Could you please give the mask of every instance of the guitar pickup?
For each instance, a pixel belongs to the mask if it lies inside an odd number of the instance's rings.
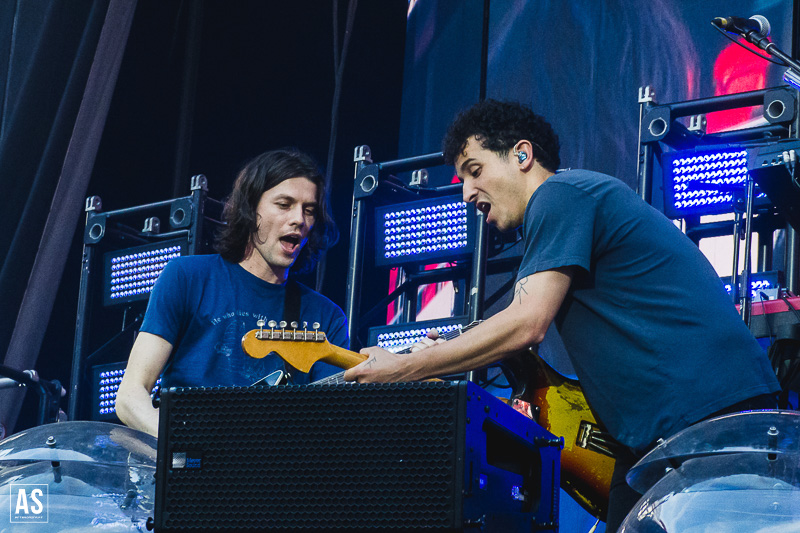
[[[586,449],[598,452],[613,458],[615,457],[615,450],[619,445],[609,434],[598,426],[587,421],[582,421],[580,424],[576,441],[576,446]]]

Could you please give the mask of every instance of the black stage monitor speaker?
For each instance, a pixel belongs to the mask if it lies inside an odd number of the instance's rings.
[[[241,388],[172,388],[162,392],[157,463],[154,527],[157,532],[354,531],[557,531],[560,453],[563,442],[473,383],[461,381],[413,383],[281,386]]]

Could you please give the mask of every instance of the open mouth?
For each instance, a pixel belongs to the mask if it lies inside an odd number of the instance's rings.
[[[280,237],[281,245],[285,252],[290,254],[294,253],[301,244],[301,240],[300,235],[296,234],[290,234]]]
[[[476,207],[479,210],[488,216],[489,213],[491,209],[491,205],[487,202],[477,202]]]

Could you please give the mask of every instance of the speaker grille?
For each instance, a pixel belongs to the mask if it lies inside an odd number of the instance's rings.
[[[169,431],[168,439],[159,439],[157,522],[174,531],[196,528],[206,530],[356,530],[453,529],[459,519],[463,471],[462,456],[464,427],[458,415],[461,385],[455,382],[358,385],[316,385],[254,388],[170,389],[163,398],[160,434]]]

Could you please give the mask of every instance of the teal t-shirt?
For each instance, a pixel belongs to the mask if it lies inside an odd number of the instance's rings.
[[[141,330],[162,337],[173,345],[174,349],[162,375],[162,387],[185,386],[248,386],[278,369],[284,369],[283,362],[274,352],[260,360],[244,354],[240,340],[247,332],[258,328],[257,321],[283,320],[285,285],[271,284],[253,275],[237,264],[232,264],[216,254],[182,257],[171,260],[160,275],[153,289]],[[347,328],[345,314],[335,303],[309,288],[301,285],[300,322],[320,323],[319,331],[325,332],[331,344],[347,348]],[[342,370],[318,361],[309,374],[293,372],[293,383],[303,384],[315,381]]]
[[[640,451],[705,417],[742,400],[780,390],[764,353],[738,314],[715,271],[696,246],[675,225],[616,178],[585,170],[571,170],[552,176],[534,192],[528,204],[523,226],[525,249],[518,280],[536,272],[564,266],[577,266],[576,275],[555,321],[587,400],[612,435],[623,444]]]

